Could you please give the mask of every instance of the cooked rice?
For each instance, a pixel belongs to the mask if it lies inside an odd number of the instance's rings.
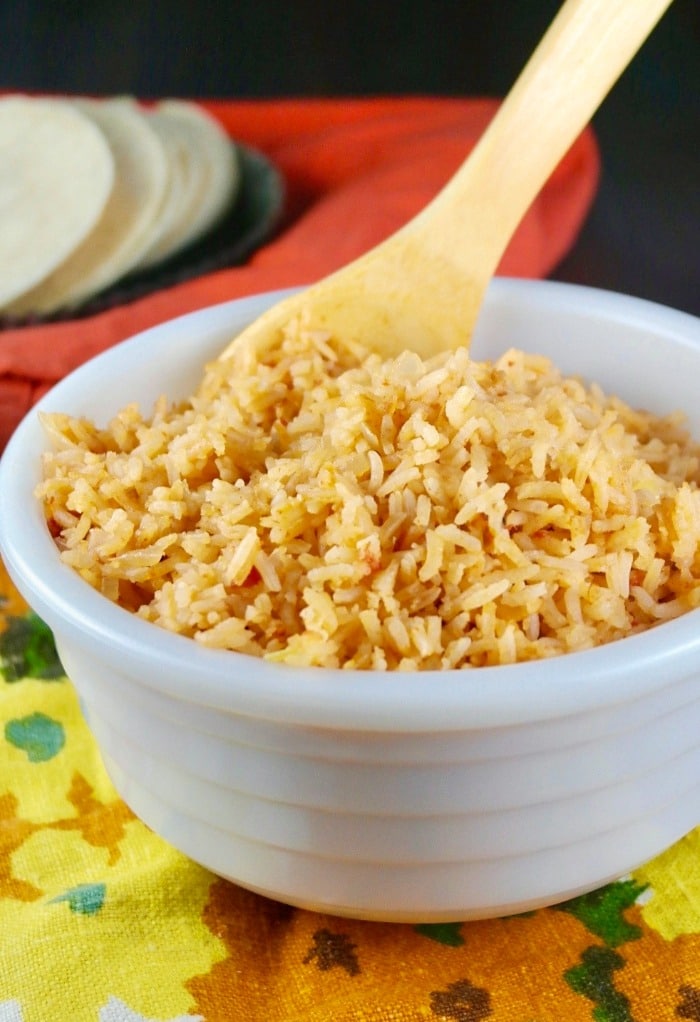
[[[700,447],[691,441],[679,417],[657,418],[559,373],[548,360],[511,349],[495,363],[474,362],[465,348],[424,361],[409,351],[388,362],[364,349],[351,349],[296,322],[263,352],[241,345],[228,358],[209,365],[195,397],[172,407],[161,397],[148,419],[130,404],[105,429],[60,413],[43,416],[55,450],[45,456],[45,480],[38,490],[63,559],[104,595],[150,621],[201,643],[292,664],[367,669],[451,669],[531,660],[601,645],[675,617],[700,605]]]

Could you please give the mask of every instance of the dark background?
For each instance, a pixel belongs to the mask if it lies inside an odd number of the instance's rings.
[[[125,92],[143,96],[242,97],[375,95],[379,94],[504,95],[559,7],[557,0],[437,0],[382,2],[303,0],[215,0],[209,3],[181,0],[120,4],[107,0],[0,0],[0,88],[107,94]],[[604,162],[600,192],[578,244],[553,276],[635,294],[700,314],[700,11],[700,0],[676,0],[607,99],[594,120]]]

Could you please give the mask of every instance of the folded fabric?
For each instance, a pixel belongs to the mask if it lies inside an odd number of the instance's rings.
[[[114,790],[81,714],[76,693],[61,671],[47,628],[27,611],[0,566],[0,638],[0,1021],[7,1022],[424,1022],[654,1022],[700,1019],[700,828],[652,862],[600,890],[548,909],[503,919],[438,925],[383,924],[335,918],[278,904],[218,878],[180,854],[136,819]]]
[[[401,226],[433,197],[465,158],[497,109],[496,101],[485,99],[378,98],[368,99],[208,102],[204,104],[225,126],[233,138],[263,151],[279,167],[288,188],[285,220],[276,238],[257,252],[246,264],[213,272],[84,319],[0,331],[0,450],[23,414],[46,389],[91,356],[141,330],[175,316],[236,297],[282,287],[310,283],[357,256]],[[578,138],[528,212],[504,256],[498,272],[515,276],[537,277],[547,275],[570,248],[594,198],[599,172],[599,156],[593,133],[589,129]]]

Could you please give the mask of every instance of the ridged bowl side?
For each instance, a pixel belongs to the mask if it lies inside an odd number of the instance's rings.
[[[60,654],[81,695],[82,705],[116,787],[135,813],[176,847],[210,869],[248,887],[293,904],[372,919],[448,920],[511,913],[562,900],[619,876],[659,852],[694,826],[700,814],[700,685],[694,676],[631,703],[603,713],[595,711],[518,727],[401,734],[304,728],[215,710],[150,691],[59,639]],[[525,752],[538,729],[548,740]]]

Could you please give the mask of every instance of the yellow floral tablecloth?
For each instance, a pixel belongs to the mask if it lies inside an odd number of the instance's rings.
[[[414,1022],[657,1022],[700,1021],[700,827],[653,862],[601,890],[548,909],[500,920],[424,926],[356,922],[289,908],[240,889],[185,859],[136,819],[114,792],[82,717],[75,692],[57,660],[50,632],[21,602],[4,572],[0,572],[0,1022],[193,1022]]]

